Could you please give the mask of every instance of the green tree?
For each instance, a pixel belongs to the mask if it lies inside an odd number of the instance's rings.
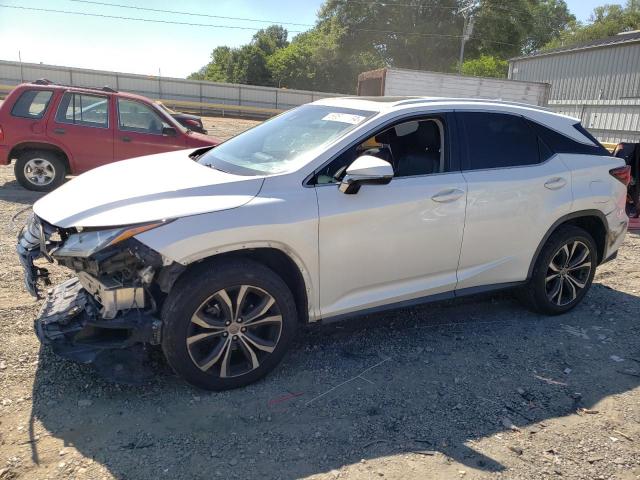
[[[221,82],[232,81],[231,77],[233,76],[233,56],[234,52],[230,47],[222,46],[214,49],[211,55],[211,61],[204,69],[204,79],[208,80]]]
[[[281,87],[311,89],[315,88],[317,84],[317,67],[311,60],[319,46],[317,42],[320,40],[320,35],[314,30],[298,35],[288,46],[277,51],[268,58],[268,66],[271,72],[276,86]]]
[[[319,11],[316,25],[308,31],[298,35],[289,43],[286,29],[278,25],[272,25],[257,32],[249,43],[239,48],[218,47],[212,52],[211,61],[204,69],[194,73],[192,77],[225,82],[235,82],[348,93],[355,92],[358,73],[385,66],[448,72],[456,69],[464,19],[460,10],[471,5],[465,12],[475,19],[475,30],[467,43],[466,60],[479,60],[466,65],[469,74],[504,76],[504,59],[535,50],[553,40],[576,23],[564,0],[423,0],[372,1],[326,0]]]
[[[508,62],[492,56],[484,55],[476,59],[468,60],[463,63],[462,72],[464,75],[481,77],[506,78],[507,77],[508,69]]]
[[[537,3],[526,0],[511,0],[507,2],[500,0],[483,0],[475,12],[475,26],[472,37],[469,41],[467,46],[468,58],[476,58],[484,55],[493,56],[504,59],[519,55],[522,51],[523,47],[534,28],[534,20],[531,5]]]
[[[557,37],[549,41],[544,47],[544,49],[550,49],[572,45],[590,41],[615,35],[622,32],[640,29],[640,0],[628,0],[624,6],[614,4],[609,6],[609,4],[597,7],[593,12],[588,23],[573,22]]]
[[[405,68],[439,70],[448,70],[458,51],[460,33],[462,28],[462,17],[455,15],[455,8],[463,3],[459,0],[452,5],[451,0],[404,0],[396,5],[392,2],[352,2],[348,0],[327,0],[319,12],[319,25],[329,24],[336,36],[336,47],[341,54],[347,56],[364,54],[368,58],[378,59],[386,65]]]
[[[259,30],[253,37],[251,43],[264,52],[267,57],[273,54],[278,50],[284,48],[288,45],[288,31],[280,25],[272,25],[264,29]]]
[[[522,53],[528,54],[538,50],[555,39],[560,37],[562,33],[575,24],[576,20],[575,16],[571,14],[565,1],[563,0],[542,0],[531,5],[531,8],[533,20],[532,29],[524,44]]]
[[[267,64],[268,58],[279,50],[288,45],[287,39],[288,33],[282,26],[274,25],[258,31],[252,38],[250,43],[238,48],[232,48],[225,46],[216,47],[211,54],[211,61],[203,68],[189,76],[189,78],[221,82],[240,83],[256,85],[273,85],[274,81]]]

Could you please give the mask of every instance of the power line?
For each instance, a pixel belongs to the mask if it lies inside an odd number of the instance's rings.
[[[198,13],[182,11],[151,8],[128,5],[119,4],[87,0],[68,0],[73,2],[80,3],[114,7],[145,11],[161,13],[166,13],[202,17],[217,18],[221,19],[236,20],[251,22],[256,22],[276,24],[280,24],[300,26],[313,27],[313,24],[309,24],[260,19],[241,17],[235,17],[214,15],[202,13]]]
[[[390,30],[368,29],[353,29],[353,31],[366,32],[378,33],[391,34],[411,36],[419,36],[428,38],[433,37],[442,37],[447,38],[458,39],[462,38],[462,35],[452,34],[442,34],[415,32],[399,32]],[[511,46],[519,46],[519,45],[510,43],[490,40],[484,39],[478,36],[469,36],[468,39],[475,39],[482,40],[489,43]]]
[[[460,6],[453,6],[432,5],[416,3],[416,4],[397,3],[393,1],[385,2],[387,1],[371,1],[347,0],[346,4],[357,4],[369,6],[392,7],[420,8],[437,9],[456,11],[460,9]],[[515,7],[511,5],[497,4],[491,4],[490,8],[500,9],[504,11],[508,11],[514,13],[532,13],[524,8]]]
[[[0,8],[7,8],[31,11],[35,11],[51,13],[57,13],[93,17],[135,21],[165,24],[169,24],[204,27],[225,28],[232,29],[249,30],[256,31],[261,28],[239,26],[235,25],[222,25],[198,23],[151,19],[136,17],[130,17],[111,15],[63,10],[28,7],[0,4]],[[299,30],[290,30],[289,33],[303,33]]]
[[[412,4],[406,4],[396,3],[392,1],[388,2],[382,1],[378,2],[372,1],[367,1],[347,0],[346,3],[349,4],[358,4],[370,6],[377,6],[386,7],[390,6],[397,7],[405,7],[412,8],[425,7],[438,9],[453,10],[457,10],[461,7],[457,6],[448,6],[434,5]]]
[[[170,24],[190,26],[220,28],[247,30],[256,31],[260,28],[231,25],[222,25],[198,23],[175,21],[111,15],[83,12],[20,6],[0,4],[0,8],[8,8],[29,11],[75,15],[89,17],[105,18],[164,24]],[[410,36],[419,36],[427,38],[452,38],[459,39],[462,35],[414,32],[404,32],[391,30],[363,29],[356,28],[351,31],[362,32],[379,33]],[[484,40],[493,43],[515,46],[517,45],[503,42]],[[302,31],[296,30],[290,30],[289,33],[303,33]],[[470,37],[474,39],[480,37]]]

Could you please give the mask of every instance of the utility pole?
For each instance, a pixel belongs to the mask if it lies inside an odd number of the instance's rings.
[[[466,41],[467,41],[471,38],[473,31],[475,20],[475,18],[468,12],[476,5],[472,4],[456,12],[463,15],[463,29],[461,37],[460,54],[458,68],[458,72],[461,76],[462,72],[462,67],[464,60],[464,54]]]
[[[20,71],[21,83],[24,83],[23,67],[22,63],[21,54],[20,50],[18,50],[18,55],[20,66]]]

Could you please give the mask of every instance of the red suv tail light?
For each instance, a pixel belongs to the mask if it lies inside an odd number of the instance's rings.
[[[631,182],[631,167],[628,165],[621,167],[610,170],[610,174],[626,186],[628,186]]]
[[[0,125],[0,142],[4,141],[4,133],[2,128]]]
[[[192,126],[199,127],[201,126],[199,122],[195,120],[191,119],[185,119],[184,122],[185,123]]]

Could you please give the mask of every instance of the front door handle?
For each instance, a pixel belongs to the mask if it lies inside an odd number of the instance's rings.
[[[440,203],[447,203],[452,202],[461,198],[465,193],[463,190],[457,189],[448,189],[450,190],[445,190],[438,193],[431,197],[433,201]]]
[[[556,177],[546,181],[544,185],[547,189],[553,190],[557,190],[564,187],[567,183],[567,182],[564,178],[560,177]]]
[[[53,131],[53,133],[58,134],[65,134],[66,130],[63,128],[54,128]]]
[[[127,136],[123,136],[125,137],[121,137],[121,140],[124,142],[131,142],[131,138]]]

